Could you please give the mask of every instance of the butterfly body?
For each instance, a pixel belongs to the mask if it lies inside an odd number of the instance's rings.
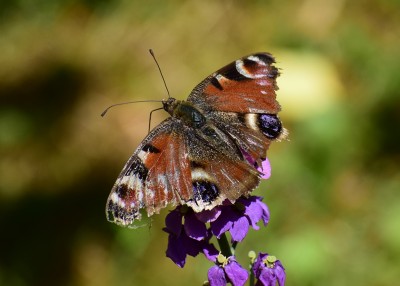
[[[168,112],[171,116],[180,120],[186,125],[190,126],[194,128],[200,128],[207,122],[205,117],[200,110],[199,110],[192,104],[186,101],[177,100],[174,98],[170,98],[163,101],[163,106],[164,110]]]
[[[241,196],[246,196],[259,184],[260,175],[256,168],[266,156],[266,152],[271,141],[284,136],[285,132],[277,115],[280,108],[275,98],[277,70],[273,65],[273,57],[266,53],[259,53],[242,58],[212,74],[195,87],[186,101],[169,98],[163,101],[163,108],[171,115],[148,134],[125,165],[112,190],[106,206],[106,215],[109,220],[121,225],[129,226],[136,220],[140,220],[142,216],[141,210],[146,210],[148,217],[168,205],[186,204],[198,212],[211,209],[227,199],[233,202]]]

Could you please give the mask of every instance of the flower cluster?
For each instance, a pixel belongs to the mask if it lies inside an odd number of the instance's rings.
[[[257,196],[240,197],[234,204],[227,200],[213,209],[196,213],[186,205],[180,205],[166,216],[164,231],[169,234],[166,255],[176,264],[180,267],[184,267],[188,255],[195,257],[202,252],[207,259],[215,264],[208,272],[208,281],[211,286],[222,286],[230,283],[235,286],[245,284],[249,277],[249,272],[237,262],[234,253],[237,244],[243,240],[251,227],[256,230],[260,228],[258,223],[262,222],[265,227],[268,223],[270,216],[267,205],[262,202],[262,198]],[[260,252],[257,258],[254,256],[251,262],[251,280],[257,279],[257,285],[265,285],[272,286],[277,284],[284,286],[285,274],[282,264],[274,257]],[[271,172],[269,162],[265,159],[258,170],[263,174],[262,178],[269,178]],[[220,251],[210,241],[213,236],[218,240]],[[226,233],[230,233],[231,244],[229,244]],[[258,167],[255,161],[254,166]]]
[[[228,282],[234,285],[243,285],[248,279],[249,275],[247,271],[236,261],[234,256],[226,257],[219,253],[215,262],[217,264],[208,270],[208,279],[211,286],[225,286]],[[275,286],[277,282],[279,286],[284,286],[286,276],[281,262],[274,257],[264,253],[260,253],[253,262],[251,270],[251,274],[257,281],[255,285],[258,286],[264,285],[265,286]]]
[[[196,256],[201,252],[206,254],[211,253],[215,254],[215,247],[209,241],[213,235],[218,239],[228,231],[231,236],[232,242],[239,242],[243,240],[247,233],[250,227],[257,230],[259,229],[258,222],[262,220],[265,226],[269,220],[269,212],[267,206],[262,203],[262,197],[252,196],[247,198],[240,198],[233,204],[227,201],[222,205],[217,207],[210,211],[204,211],[200,213],[196,213],[190,208],[184,205],[178,207],[167,215],[166,222],[165,232],[169,233],[167,255],[171,259],[179,266],[183,267],[185,263],[187,255]],[[209,228],[205,225],[209,223]],[[210,260],[214,260],[213,256]]]

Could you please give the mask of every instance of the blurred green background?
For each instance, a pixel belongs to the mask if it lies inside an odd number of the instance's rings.
[[[149,111],[161,105],[152,103],[124,106],[113,110],[103,119],[100,114],[107,105],[124,101],[166,98],[166,93],[156,66],[148,53],[148,48],[153,48],[162,67],[172,96],[184,100],[193,87],[206,76],[236,58],[258,51],[268,51],[274,55],[280,68],[278,99],[282,105],[281,119],[290,131],[290,140],[273,144],[269,153],[273,169],[271,179],[262,183],[255,193],[264,196],[271,212],[271,222],[267,228],[251,232],[238,249],[239,260],[245,265],[248,250],[266,251],[278,257],[287,269],[287,285],[395,285],[400,279],[400,95],[400,3],[396,0],[371,1],[319,0],[289,1],[186,1],[17,0],[0,3],[0,285],[201,285],[211,264],[203,257],[189,258],[185,269],[180,269],[165,257],[167,235],[161,231],[166,211],[155,217],[151,229],[126,230],[107,222],[104,213],[106,199],[117,176],[128,158],[147,132]],[[153,126],[165,116],[164,112],[154,113]]]

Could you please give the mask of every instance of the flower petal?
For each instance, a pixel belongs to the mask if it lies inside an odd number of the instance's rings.
[[[249,222],[247,218],[243,216],[238,219],[238,220],[234,222],[232,227],[230,230],[231,236],[233,241],[239,242],[243,240],[245,237],[248,231],[249,227]]]
[[[262,160],[262,165],[256,169],[262,173],[261,178],[264,179],[269,179],[271,175],[271,166],[269,161],[267,157],[263,162]]]
[[[174,234],[178,237],[181,232],[182,228],[182,215],[179,210],[178,208],[169,213],[166,217],[165,220],[166,228],[164,228],[164,231]]]
[[[244,285],[247,280],[249,275],[247,271],[240,264],[233,260],[224,267],[225,272],[226,274],[233,286],[240,286]]]
[[[245,209],[245,214],[249,219],[251,224],[254,229],[258,230],[259,228],[257,224],[262,217],[263,211],[262,206],[261,208],[260,204],[263,204],[260,197],[249,197],[246,201],[243,199],[240,201],[246,206]]]
[[[240,217],[236,212],[232,210],[232,206],[225,206],[221,208],[221,214],[218,218],[218,219],[210,223],[212,234],[219,238],[222,234],[231,229],[232,226],[234,221],[235,221]]]
[[[204,241],[200,241],[193,239],[188,236],[187,236],[185,232],[182,232],[182,236],[181,234],[182,240],[182,244],[179,246],[182,248],[187,252],[185,253],[193,257],[197,256],[203,249]]]
[[[263,211],[262,216],[262,218],[264,225],[267,225],[269,221],[270,217],[270,213],[267,205],[263,203],[260,204],[260,205]]]
[[[213,244],[208,243],[203,246],[203,252],[206,257],[209,261],[216,262],[217,258],[219,254],[219,252],[215,247]]]
[[[207,236],[207,229],[205,224],[197,219],[196,215],[192,212],[193,213],[188,213],[185,217],[184,228],[186,233],[189,237],[199,241],[204,240]]]
[[[172,234],[169,234],[168,241],[168,246],[166,252],[166,256],[168,257],[176,264],[180,267],[183,268],[185,264],[186,260],[186,252],[184,248],[182,246],[182,239]]]
[[[245,151],[246,150],[241,149],[241,151],[243,155],[244,158],[248,161],[250,165],[254,166],[256,164],[256,160],[252,157],[251,156],[250,154]]]
[[[275,286],[277,278],[273,272],[270,268],[263,268],[261,271],[259,278],[258,276],[259,281],[261,281],[264,286]]]
[[[227,284],[224,271],[221,267],[217,266],[214,266],[210,268],[208,272],[208,281],[209,279],[210,286],[224,286]]]
[[[284,268],[280,261],[278,260],[276,263],[276,270],[275,272],[278,279],[278,282],[279,286],[283,286],[285,285],[286,273],[285,274]]]
[[[217,207],[216,207],[211,210],[205,210],[195,214],[198,220],[203,221],[201,222],[206,223],[214,221],[218,218],[221,213],[221,209]]]

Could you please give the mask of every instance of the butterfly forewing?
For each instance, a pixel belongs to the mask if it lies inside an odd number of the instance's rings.
[[[148,216],[159,212],[159,210],[169,204],[176,204],[189,199],[192,188],[189,165],[188,164],[186,144],[185,145],[184,134],[177,132],[176,121],[172,118],[168,118],[153,130],[143,141],[126,164],[114,185],[107,202],[106,211],[108,220],[123,225],[129,225],[135,220],[140,220],[142,217],[141,209],[145,208]]]
[[[267,113],[276,114],[281,109],[276,99],[276,95],[275,91],[277,90],[276,79],[279,74],[278,69],[272,64],[276,61],[269,53],[258,53],[237,60],[222,68],[208,77],[196,87],[188,98],[188,101],[196,104],[208,110],[243,113]]]

